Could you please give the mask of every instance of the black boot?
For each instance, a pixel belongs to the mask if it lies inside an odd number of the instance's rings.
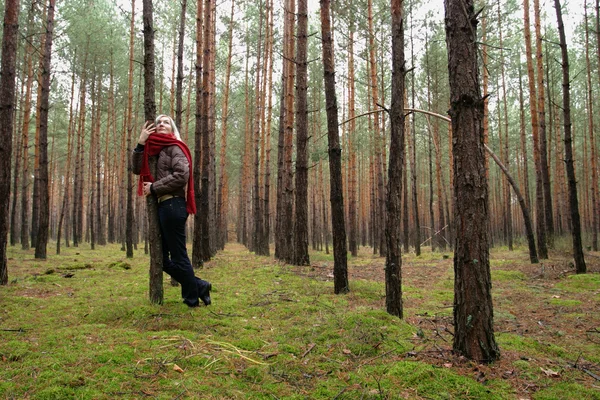
[[[209,306],[211,303],[210,291],[212,290],[212,286],[210,282],[201,279],[197,277],[196,276],[196,280],[198,288],[199,297],[206,306]]]

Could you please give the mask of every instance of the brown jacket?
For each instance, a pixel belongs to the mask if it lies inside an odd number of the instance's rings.
[[[152,185],[152,191],[158,197],[168,194],[185,198],[185,190],[189,177],[190,167],[187,158],[181,149],[176,144],[162,149],[158,156],[156,177],[154,176],[155,181]],[[133,150],[132,159],[132,170],[134,174],[139,175],[142,166],[143,156],[143,145],[139,145]]]

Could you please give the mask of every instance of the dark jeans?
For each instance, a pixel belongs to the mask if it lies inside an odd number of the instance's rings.
[[[195,277],[193,268],[188,255],[186,245],[186,236],[185,227],[188,214],[186,210],[186,202],[184,198],[180,197],[174,197],[158,204],[158,213],[162,240],[163,256],[163,270],[181,285],[181,293],[185,303],[189,306],[197,306],[199,303],[199,297],[205,289],[208,283]]]

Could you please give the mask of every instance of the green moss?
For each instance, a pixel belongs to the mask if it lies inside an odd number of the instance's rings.
[[[536,400],[552,400],[563,399],[568,400],[572,399],[585,400],[596,400],[600,399],[600,392],[596,389],[590,389],[576,383],[558,382],[550,386],[535,393],[532,398]]]
[[[582,304],[582,302],[578,300],[574,300],[555,298],[553,298],[548,301],[549,304],[557,306],[562,306],[569,307],[576,306]]]
[[[506,270],[492,270],[491,272],[492,282],[497,281],[522,281],[527,280],[525,276],[522,272],[518,271]]]

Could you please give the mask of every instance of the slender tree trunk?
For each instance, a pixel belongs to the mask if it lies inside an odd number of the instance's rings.
[[[587,93],[588,108],[587,112],[588,116],[588,130],[590,146],[590,154],[592,174],[591,179],[591,202],[592,216],[591,220],[592,244],[591,246],[593,251],[598,251],[598,230],[600,226],[599,216],[600,212],[599,207],[598,179],[597,158],[594,119],[594,99],[592,91],[592,69],[590,59],[589,49],[590,45],[588,24],[586,23],[585,35],[586,45],[586,49]],[[585,21],[588,21],[587,6],[585,8]]]
[[[217,249],[223,249],[227,240],[228,188],[228,176],[226,167],[227,143],[228,113],[230,82],[232,59],[233,28],[234,22],[235,0],[232,0],[228,31],[228,51],[223,98],[221,117],[221,137],[219,179],[217,198],[218,206],[217,208],[218,212],[218,238]]]
[[[551,185],[549,173],[545,115],[545,94],[544,79],[543,58],[542,54],[543,48],[542,42],[540,9],[539,0],[534,0],[534,12],[536,40],[537,84],[537,90],[538,98],[537,105],[539,129],[539,144],[541,175],[543,187],[544,213],[546,240],[551,249],[553,246],[554,227],[553,216],[553,211],[551,191]]]
[[[322,51],[326,100],[328,140],[328,150],[330,170],[330,195],[332,210],[332,225],[334,249],[334,291],[337,294],[349,292],[348,280],[346,238],[344,216],[343,195],[341,165],[341,149],[339,141],[338,110],[335,88],[335,72],[333,58],[333,43],[331,31],[330,6],[330,0],[320,0],[320,9],[322,41]]]
[[[55,0],[49,0],[48,6],[44,50],[43,68],[41,74],[41,93],[39,109],[40,111],[39,120],[40,122],[39,129],[39,220],[35,253],[35,257],[39,259],[46,259],[47,247],[49,231],[49,188],[48,165],[48,120],[49,100],[50,82],[51,52],[53,37]]]
[[[0,192],[4,193],[0,201],[0,285],[8,285],[7,253],[7,236],[11,175],[12,138],[14,119],[16,63],[18,36],[19,0],[6,0],[5,7],[0,73]]]
[[[492,362],[499,357],[499,350],[494,337],[488,235],[488,191],[485,167],[485,153],[483,139],[483,99],[480,92],[477,57],[476,38],[477,23],[472,0],[445,0],[446,42],[447,40],[451,107],[449,112],[452,122],[454,166],[454,187],[455,205],[454,220],[456,231],[454,265],[455,277],[454,320],[454,351],[468,358],[482,362]]]
[[[357,155],[356,136],[355,107],[355,83],[354,50],[354,33],[355,25],[353,16],[350,16],[348,47],[348,117],[350,121],[348,129],[348,140],[349,160],[348,164],[349,173],[348,186],[349,198],[348,205],[349,211],[348,215],[349,235],[348,242],[349,250],[354,258],[358,256],[358,246],[357,201],[357,176],[356,165]],[[350,0],[348,6],[350,9],[352,5],[352,0]]]
[[[307,0],[298,0],[298,7],[297,52],[296,57],[297,72],[296,79],[296,145],[295,202],[295,211],[294,248],[295,252],[294,265],[309,265],[308,242],[308,120],[307,87],[308,66],[307,61],[308,9]]]
[[[149,294],[150,302],[156,304],[162,304],[164,299],[162,263],[163,263],[161,238],[158,217],[158,203],[155,196],[147,196],[146,199],[148,218],[148,233],[150,248],[150,271]],[[143,0],[144,66],[144,119],[153,123],[156,115],[155,90],[154,37],[153,10],[153,5],[152,0]],[[150,173],[156,177],[157,157],[150,157]]]
[[[261,10],[259,17],[259,23],[256,55],[255,80],[255,87],[254,92],[255,96],[254,107],[253,148],[254,160],[254,187],[252,193],[253,216],[254,226],[253,237],[251,250],[260,255],[265,255],[264,248],[262,241],[263,219],[264,214],[262,210],[263,202],[261,198],[261,186],[260,182],[261,170],[261,159],[259,155],[261,144],[261,117],[262,113],[261,106],[262,106],[261,75],[263,68],[261,64],[264,15]],[[258,8],[262,10],[262,3]]]
[[[182,126],[182,114],[183,92],[183,82],[184,78],[183,73],[183,52],[184,48],[185,26],[187,4],[187,0],[181,0],[181,7],[180,22],[178,36],[177,61],[177,72],[175,98],[176,105],[175,108],[175,123],[180,129]]]
[[[126,123],[127,157],[126,182],[126,227],[125,232],[126,258],[133,258],[133,235],[134,215],[133,192],[134,188],[133,179],[133,174],[131,170],[131,163],[132,139],[134,127],[133,118],[133,92],[135,37],[135,0],[132,0],[132,7],[130,21],[129,61],[128,82],[128,87]]]
[[[529,9],[529,0],[524,0],[524,34],[526,49],[526,56],[528,73],[529,93],[529,103],[531,110],[531,121],[534,159],[536,182],[536,226],[539,255],[541,259],[547,259],[548,257],[544,208],[543,182],[541,161],[539,145],[539,131],[537,99],[536,94],[536,84],[532,56]]]
[[[209,189],[210,171],[210,144],[209,123],[210,101],[210,59],[212,51],[210,37],[212,22],[212,8],[213,0],[205,0],[203,21],[204,25],[203,41],[202,78],[202,86],[201,109],[200,117],[201,129],[202,163],[201,179],[200,221],[202,233],[202,249],[203,261],[210,261],[211,254],[209,229],[210,197]]]
[[[196,38],[195,89],[196,108],[195,119],[195,130],[194,141],[195,139],[193,173],[195,192],[195,200],[202,208],[201,199],[201,174],[202,152],[202,123],[201,119],[202,111],[202,85],[203,65],[202,61],[203,35],[203,8],[204,4],[203,0],[197,0],[196,23]],[[192,258],[192,265],[196,268],[202,266],[205,258],[203,250],[202,233],[202,209],[194,215],[194,228]]]
[[[403,314],[401,278],[402,257],[401,248],[401,207],[402,177],[405,153],[404,142],[405,115],[404,110],[404,94],[405,62],[404,49],[403,0],[391,0],[392,32],[392,84],[390,118],[391,125],[390,154],[388,177],[386,220],[385,234],[387,251],[385,268],[386,294],[386,310],[389,314],[402,318]]]
[[[420,245],[421,241],[420,230],[419,207],[418,195],[417,178],[416,151],[416,124],[415,115],[413,114],[411,118],[411,137],[409,141],[410,164],[411,174],[411,186],[414,229],[414,237],[415,255],[418,257],[421,253],[421,249]],[[413,107],[415,107],[416,101],[415,78],[415,74],[414,70],[411,74],[411,103]],[[411,65],[415,65],[415,60],[413,38],[413,23],[411,23],[411,33],[410,37],[411,45]],[[412,10],[413,2],[410,2],[411,12],[411,21],[413,21],[413,12]]]
[[[555,5],[560,42],[562,60],[563,114],[566,171],[568,180],[569,206],[571,218],[573,243],[573,254],[575,262],[576,272],[579,274],[586,273],[586,265],[583,252],[581,233],[581,226],[578,201],[576,176],[575,176],[571,126],[570,89],[570,82],[568,53],[560,2],[559,0],[554,0]]]

